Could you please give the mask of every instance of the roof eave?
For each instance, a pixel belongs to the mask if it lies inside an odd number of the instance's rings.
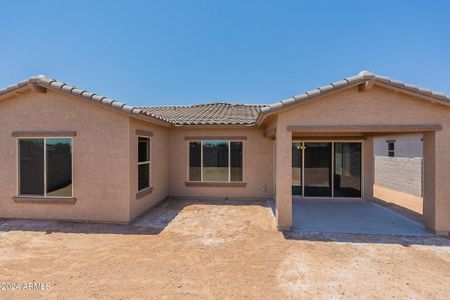
[[[30,90],[36,90],[35,87],[38,86],[45,89],[60,93],[93,103],[126,114],[131,117],[166,127],[170,127],[172,125],[168,122],[151,116],[143,115],[142,110],[128,105],[115,100],[86,91],[53,79],[51,79],[40,75],[29,78],[28,80],[22,81],[5,89],[0,91],[0,100],[3,99],[16,96],[22,92]]]

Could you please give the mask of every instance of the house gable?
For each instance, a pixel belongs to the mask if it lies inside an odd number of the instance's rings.
[[[13,97],[0,101],[0,139],[1,143],[0,162],[2,169],[0,173],[0,180],[2,187],[0,194],[0,198],[5,200],[0,207],[2,211],[2,217],[28,217],[32,215],[36,218],[48,218],[74,220],[80,219],[127,222],[129,214],[129,192],[129,177],[127,173],[122,171],[129,169],[129,146],[127,142],[129,135],[129,116],[116,110],[112,110],[100,105],[93,105],[87,102],[76,99],[71,96],[48,90],[45,94],[28,89]],[[44,204],[34,205],[30,207],[13,201],[10,197],[18,195],[18,181],[17,177],[18,155],[18,139],[29,137],[28,133],[34,133],[39,138],[52,136],[51,132],[72,132],[73,186],[74,196],[77,200],[75,205]]]
[[[439,130],[448,123],[450,108],[429,101],[425,101],[419,97],[393,91],[388,88],[376,86],[365,92],[360,92],[359,87],[355,86],[335,93],[322,96],[310,101],[306,101],[301,104],[292,106],[277,113],[278,125],[282,123],[287,126],[308,129],[319,131],[321,126],[324,131],[333,127],[342,131],[360,128],[363,131],[377,131],[377,127],[392,131],[397,126],[400,131],[418,131]]]
[[[171,125],[166,121],[154,116],[146,114],[142,109],[130,106],[121,102],[80,89],[73,86],[57,80],[49,78],[43,75],[38,75],[5,88],[0,90],[0,101],[23,94],[30,90],[39,93],[43,94],[47,93],[47,90],[63,94],[98,105],[127,114],[132,117],[140,119],[163,126],[169,127]]]
[[[423,101],[441,104],[445,106],[450,106],[450,97],[442,93],[429,90],[395,80],[366,71],[362,71],[358,75],[344,79],[304,93],[262,108],[257,121],[257,125],[262,125],[267,117],[311,101],[317,101],[318,99],[348,90],[356,90],[362,94],[370,91],[375,87],[385,88],[396,93],[412,96]]]

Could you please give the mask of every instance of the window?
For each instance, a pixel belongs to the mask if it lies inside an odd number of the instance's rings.
[[[189,145],[189,180],[192,181],[201,181],[202,176],[201,175],[202,171],[201,169],[202,165],[201,142],[190,142]]]
[[[243,165],[243,146],[242,142],[230,142],[230,181],[235,182],[242,182],[243,180],[243,171],[242,167]]]
[[[150,155],[150,139],[147,137],[138,137],[138,191],[141,191],[145,189],[150,187],[150,166],[151,162]]]
[[[54,197],[72,197],[72,138],[18,138],[19,154],[19,195]]]
[[[203,152],[203,165],[202,169],[203,177],[203,181],[229,181],[229,147],[228,142],[203,142],[202,148]]]
[[[393,141],[387,141],[388,145],[388,156],[390,157],[394,157],[395,155],[395,142]]]
[[[243,182],[243,142],[223,141],[196,141],[194,142],[189,142],[189,181],[216,182]]]

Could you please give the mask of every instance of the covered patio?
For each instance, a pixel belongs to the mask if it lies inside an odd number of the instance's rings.
[[[423,176],[424,180],[423,225],[437,235],[448,235],[450,230],[450,186],[447,181],[450,176],[450,160],[448,144],[450,140],[449,119],[448,103],[415,90],[407,89],[404,85],[386,80],[371,73],[363,72],[359,76],[329,85],[280,102],[267,109],[259,122],[265,124],[265,136],[274,140],[274,196],[278,229],[282,231],[299,229],[308,230],[331,231],[335,230],[365,233],[400,234],[406,233],[419,234],[429,234],[420,226],[412,226],[408,221],[368,202],[374,199],[374,137],[415,133],[423,135]],[[360,201],[351,204],[341,200]],[[318,203],[324,199],[329,203]],[[329,224],[325,229],[320,226]]]
[[[441,130],[440,125],[418,125],[408,126],[397,126],[368,127],[362,126],[348,129],[340,126],[316,128],[300,127],[287,127],[291,152],[288,160],[292,163],[287,166],[290,180],[284,180],[282,185],[290,184],[289,199],[284,203],[288,205],[285,217],[291,217],[289,226],[284,227],[280,223],[280,214],[278,214],[278,225],[280,230],[288,229],[295,231],[370,234],[382,234],[424,236],[431,235],[430,231],[426,230],[425,226],[433,230],[434,226],[428,222],[434,219],[433,212],[435,203],[430,200],[432,195],[425,193],[424,210],[424,225],[411,220],[377,204],[370,202],[373,198],[374,168],[373,137],[383,135],[394,132],[398,134],[414,132],[421,132],[424,137],[424,152],[429,155],[424,157],[425,174],[424,178],[425,184],[434,185],[434,169],[430,168],[431,159],[430,152],[436,131]],[[300,164],[295,165],[295,154],[299,144],[303,149],[298,155]],[[282,207],[286,207],[281,201],[277,203],[279,213]],[[276,152],[281,148],[275,138]],[[288,198],[278,194],[278,199]],[[351,149],[345,153],[345,148]],[[280,192],[277,186],[276,193]]]

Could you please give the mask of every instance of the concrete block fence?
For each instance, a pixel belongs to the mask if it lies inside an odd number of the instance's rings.
[[[375,178],[374,183],[379,186],[389,188],[397,191],[406,193],[421,197],[423,196],[423,161],[422,157],[397,157],[375,156]]]

